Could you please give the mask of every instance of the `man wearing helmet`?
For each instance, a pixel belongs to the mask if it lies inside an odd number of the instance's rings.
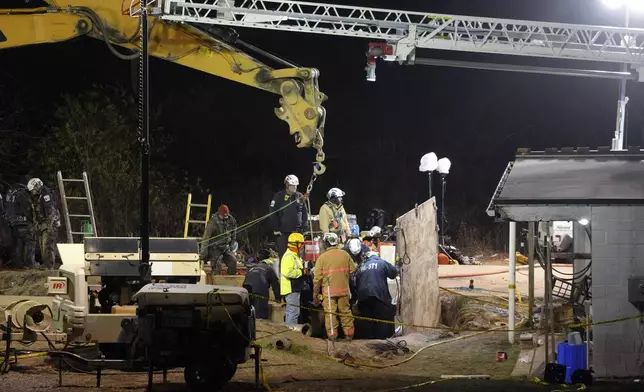
[[[308,229],[308,215],[303,198],[302,193],[298,192],[297,188],[299,181],[297,177],[291,174],[284,179],[285,189],[276,193],[270,203],[270,222],[272,227],[273,233],[276,237],[276,247],[280,258],[282,257],[287,248],[288,236],[292,233],[305,233]]]
[[[214,275],[219,273],[219,260],[222,259],[227,268],[228,275],[236,275],[237,261],[235,255],[237,244],[236,238],[237,224],[236,220],[230,213],[229,207],[223,203],[218,209],[217,213],[212,215],[206,227],[203,239],[201,243],[200,258],[203,261],[211,261]]]
[[[265,249],[259,252],[259,258],[246,265],[248,269],[246,275],[243,285],[249,292],[257,295],[251,295],[250,301],[255,309],[256,318],[267,319],[269,316],[268,298],[269,296],[269,288],[272,288],[276,302],[281,302],[279,280],[273,268],[273,252],[269,249]]]
[[[27,188],[32,197],[34,208],[36,222],[35,223],[42,263],[46,268],[53,268],[55,263],[55,246],[60,225],[60,216],[54,192],[48,187],[38,178],[33,178],[28,181]]]
[[[331,188],[327,194],[327,202],[324,203],[320,209],[319,216],[320,228],[323,233],[333,233],[337,235],[341,243],[343,243],[348,239],[351,234],[346,212],[343,205],[343,197],[345,194],[340,188]]]
[[[285,311],[285,323],[292,325],[298,324],[300,312],[300,294],[304,288],[305,279],[309,271],[305,269],[303,261],[300,256],[304,248],[304,236],[300,233],[291,233],[287,239],[287,249],[281,259],[280,264],[280,294],[286,301],[287,305]]]
[[[5,217],[10,228],[14,243],[14,249],[12,259],[12,266],[15,268],[29,268],[34,267],[35,236],[34,221],[34,210],[32,201],[27,188],[27,181],[25,177],[23,180],[14,184],[8,191],[4,200],[5,213]]]
[[[313,292],[315,304],[319,304],[321,299],[325,314],[325,323],[328,339],[334,341],[337,337],[337,330],[336,313],[341,314],[340,319],[345,339],[352,340],[354,333],[354,325],[349,302],[349,275],[356,270],[355,264],[349,254],[343,250],[338,248],[339,242],[337,235],[332,233],[326,233],[323,238],[325,249],[317,261],[313,280],[314,284]]]

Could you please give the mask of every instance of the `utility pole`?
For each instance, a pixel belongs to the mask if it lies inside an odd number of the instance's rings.
[[[138,138],[141,155],[140,167],[141,173],[140,206],[140,222],[141,260],[139,268],[140,280],[140,284],[144,285],[151,282],[149,235],[150,222],[149,203],[149,167],[150,163],[149,118],[149,69],[148,26],[146,2],[142,0],[140,14],[141,34],[140,38],[141,42],[139,65],[139,119]]]

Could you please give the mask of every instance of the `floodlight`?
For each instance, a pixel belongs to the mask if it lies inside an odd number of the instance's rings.
[[[589,220],[585,218],[583,218],[579,220],[578,223],[584,226],[588,225],[589,224]]]
[[[442,158],[438,161],[437,168],[438,172],[442,174],[448,174],[451,167],[451,163],[449,159],[447,158]]]
[[[438,165],[438,161],[437,156],[435,153],[431,152],[426,154],[421,158],[420,162],[419,171],[424,172],[430,172],[430,173],[437,169]]]

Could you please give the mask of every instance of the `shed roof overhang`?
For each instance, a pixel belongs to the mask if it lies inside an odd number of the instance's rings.
[[[587,148],[567,149],[558,150],[552,149],[541,152],[532,152],[526,149],[519,149],[515,161],[509,163],[493,195],[487,210],[488,215],[500,220],[525,221],[572,220],[590,217],[590,207],[601,205],[644,205],[644,151],[637,147],[633,147],[626,151],[610,151],[607,147],[592,151]]]

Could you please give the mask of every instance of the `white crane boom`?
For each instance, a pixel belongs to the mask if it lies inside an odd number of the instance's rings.
[[[631,64],[636,68],[644,67],[644,29],[609,27],[515,20],[439,14],[283,0],[243,0],[235,7],[235,0],[162,0],[162,19],[180,22],[187,22],[344,36],[386,41],[392,47],[383,56],[386,60],[413,61],[415,49],[420,48],[566,59],[598,61]]]

